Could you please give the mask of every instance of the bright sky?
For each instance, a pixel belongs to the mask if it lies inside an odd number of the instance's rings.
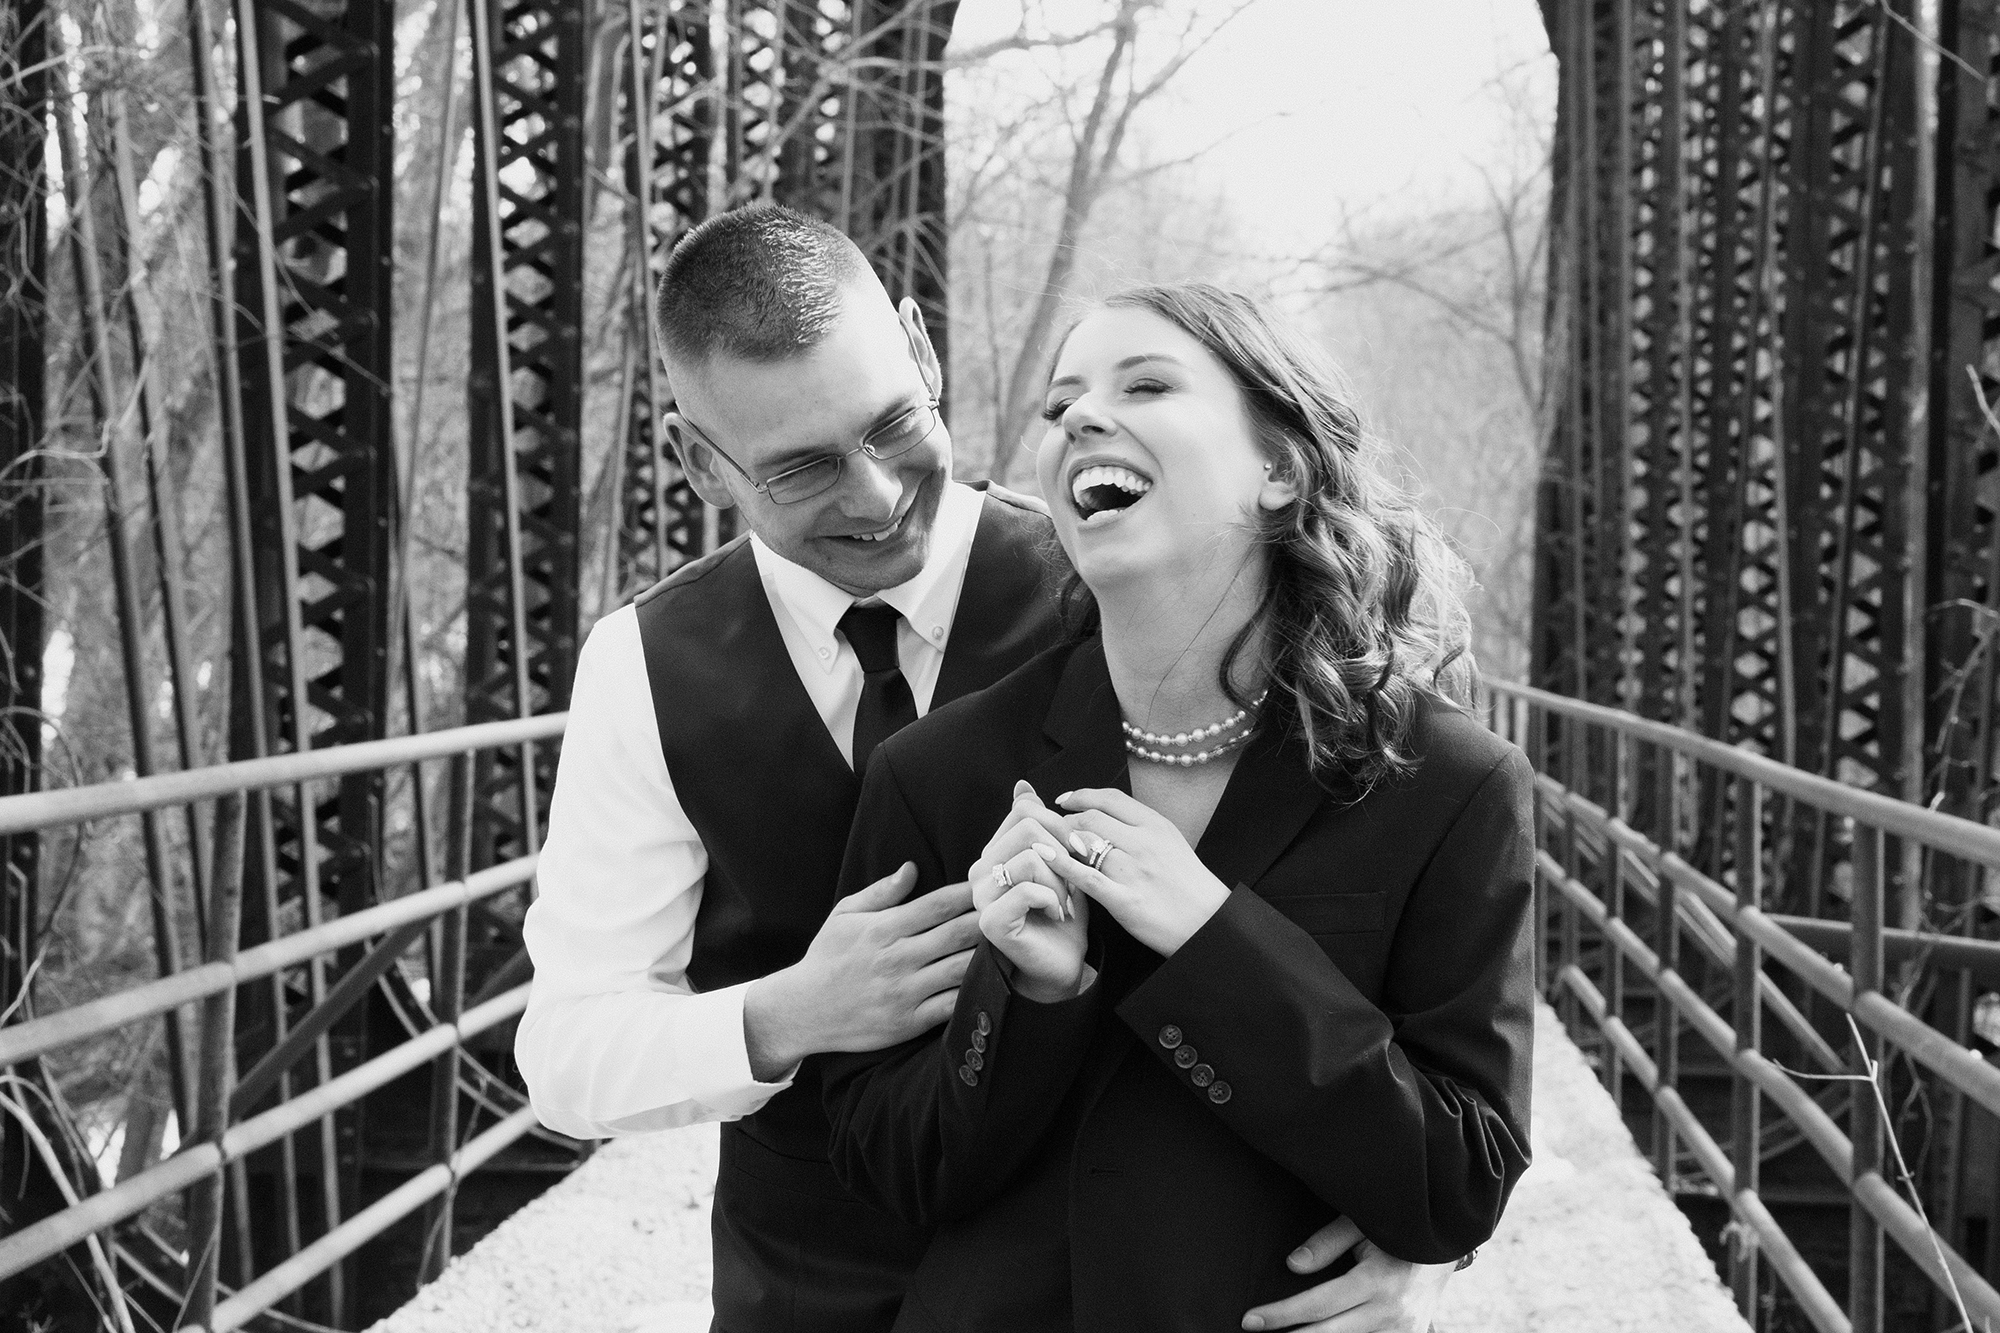
[[[1527,62],[1538,70],[1539,85],[1553,98],[1553,61],[1535,0],[1259,0],[1180,73],[1170,101],[1152,111],[1151,127],[1161,146],[1193,148],[1240,130],[1206,162],[1206,172],[1222,180],[1246,227],[1272,250],[1296,253],[1326,240],[1326,220],[1341,208],[1394,208],[1398,198],[1437,200],[1471,188],[1466,157],[1483,151],[1493,136],[1494,103],[1484,90],[1501,70]],[[1017,0],[965,0],[954,33],[962,43],[1010,33],[1019,12]],[[1048,22],[1059,28],[1086,22],[1104,13],[1107,0],[1047,0]],[[1230,0],[1201,0],[1206,12],[1221,12]]]

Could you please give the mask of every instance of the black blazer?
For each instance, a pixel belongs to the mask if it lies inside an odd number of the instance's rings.
[[[1163,962],[1097,908],[1091,921],[1098,982],[1079,999],[1045,1007],[1011,994],[999,954],[981,944],[951,1020],[938,1033],[883,1052],[832,1058],[825,1071],[834,1169],[852,1190],[937,1233],[906,1298],[897,1329],[1236,1330],[1246,1309],[1321,1281],[1289,1273],[1283,1257],[1338,1212],[1389,1253],[1420,1262],[1455,1260],[1487,1239],[1527,1161],[1532,1019],[1530,769],[1522,755],[1453,706],[1425,701],[1412,734],[1417,773],[1362,794],[1315,785],[1298,743],[1266,736],[1246,746],[1197,852],[1235,893],[1180,951]],[[1077,786],[1127,786],[1120,716],[1097,639],[1049,650],[991,688],[946,707],[892,738],[871,762],[842,879],[848,893],[912,859],[923,890],[962,878],[1010,806],[1012,782],[1026,776],[1046,801]]]

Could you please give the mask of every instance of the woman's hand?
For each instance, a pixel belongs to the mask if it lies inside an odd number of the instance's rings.
[[[1016,783],[1014,807],[968,873],[982,933],[1015,965],[1014,990],[1031,1000],[1047,1004],[1076,996],[1086,985],[1084,955],[1087,942],[1087,903],[1069,890],[1050,868],[1049,858],[1064,830],[1059,818],[1042,804],[1029,783]]]
[[[1030,849],[1036,841],[1058,843],[1066,839],[1071,831],[1061,816],[1043,803],[1030,783],[1019,779],[1013,789],[1013,805],[967,873],[967,878],[975,887],[975,906],[985,906],[977,898],[978,888],[1002,865]]]
[[[1062,822],[1070,832],[1065,844],[1042,852],[1058,879],[1107,909],[1135,939],[1163,957],[1171,957],[1226,901],[1230,890],[1206,868],[1173,823],[1126,793],[1113,789],[1084,789],[1058,796],[1057,805],[1068,811]],[[1101,841],[1110,843],[1095,869],[1087,864]]]
[[[975,904],[980,910],[979,926],[984,936],[1014,964],[1013,990],[1034,1002],[1053,1003],[1075,997],[1088,985],[1084,960],[1088,930],[1087,901],[1067,889],[1049,867],[1049,858],[1057,851],[1052,843],[1043,842],[1016,855],[975,886]]]

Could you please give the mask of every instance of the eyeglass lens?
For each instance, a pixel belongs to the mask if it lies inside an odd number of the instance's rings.
[[[897,458],[911,451],[929,437],[937,422],[935,410],[927,403],[917,405],[864,437],[860,445],[874,458],[881,460]],[[766,484],[766,492],[772,501],[781,504],[798,502],[821,493],[837,482],[843,466],[843,458],[830,456],[818,459],[770,479]]]

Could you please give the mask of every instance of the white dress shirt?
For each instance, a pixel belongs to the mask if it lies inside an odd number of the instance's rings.
[[[750,1072],[743,1022],[744,984],[695,994],[686,975],[708,859],[664,761],[635,608],[628,605],[597,621],[581,652],[537,877],[539,893],[524,921],[524,938],[536,968],[531,996],[514,1047],[538,1117],[551,1129],[583,1139],[655,1131],[707,1120],[733,1120],[755,1111],[790,1082],[759,1083]],[[800,680],[843,755],[849,756],[863,673],[857,657],[835,627],[856,598],[751,538],[750,544],[770,607]],[[944,658],[983,498],[968,487],[951,482],[941,495],[929,559],[918,576],[877,596],[900,612],[897,654],[920,716],[928,711]]]

